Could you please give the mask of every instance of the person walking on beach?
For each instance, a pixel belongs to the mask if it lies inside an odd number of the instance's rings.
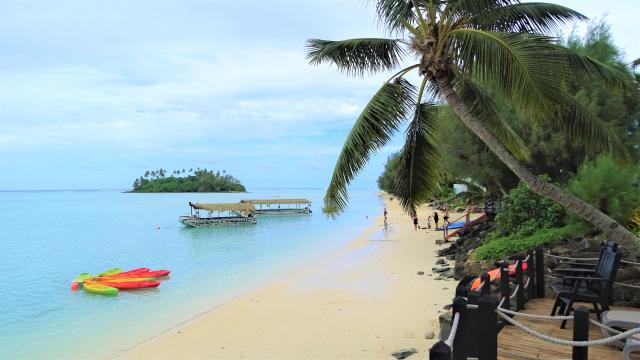
[[[445,210],[443,218],[444,221],[446,226],[450,225],[449,220],[449,216],[448,205],[445,205]]]
[[[418,228],[418,219],[417,215],[414,215],[413,219],[414,229],[416,232]]]
[[[384,213],[384,218],[387,219],[388,212],[385,206],[384,210],[383,215]]]
[[[435,225],[435,229],[437,230],[439,221],[439,217],[438,213],[434,211],[434,213],[433,217]]]
[[[428,216],[427,221],[427,229],[431,229],[431,223],[432,217],[430,216]]]

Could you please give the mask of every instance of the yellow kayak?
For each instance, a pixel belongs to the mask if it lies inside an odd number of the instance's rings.
[[[83,289],[88,292],[91,293],[103,295],[114,296],[118,295],[119,291],[117,288],[102,285],[90,284],[84,284]]]

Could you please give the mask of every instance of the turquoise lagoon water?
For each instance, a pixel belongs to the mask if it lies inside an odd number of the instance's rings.
[[[302,266],[342,246],[355,237],[381,213],[382,205],[374,190],[356,190],[351,193],[351,205],[347,212],[336,220],[329,219],[320,212],[322,190],[281,190],[256,190],[248,194],[133,194],[111,191],[0,192],[0,358],[103,358],[115,355],[133,346],[246,291]],[[275,196],[311,198],[315,206],[312,216],[258,218],[258,225],[192,229],[177,224],[177,216],[188,212],[187,202],[235,202],[243,198],[271,198]],[[70,291],[70,282],[78,274],[84,272],[96,273],[112,267],[130,268],[143,267],[173,270],[170,279],[164,281],[159,288],[121,292],[116,298]]]

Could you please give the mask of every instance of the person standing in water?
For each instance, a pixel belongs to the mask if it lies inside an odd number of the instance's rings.
[[[384,218],[387,219],[388,212],[385,206],[384,210],[383,215],[384,213]]]
[[[433,217],[435,225],[435,229],[437,230],[439,221],[439,216],[437,212],[435,210],[434,213]]]

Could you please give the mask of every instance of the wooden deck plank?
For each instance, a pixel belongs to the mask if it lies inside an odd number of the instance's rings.
[[[498,336],[498,358],[505,360],[528,359],[571,359],[572,353],[572,348],[568,346],[558,345],[533,336],[511,325],[503,327]],[[517,320],[526,326],[544,334],[561,339],[572,340],[572,321],[567,322],[566,329],[560,329],[560,321],[539,320],[516,317]],[[589,347],[589,359],[605,360],[622,359],[622,352],[616,348],[602,345]],[[553,305],[553,299],[546,299],[533,299],[526,304],[526,308],[523,312],[548,316]],[[592,324],[589,331],[589,339],[594,340],[603,338],[601,330]]]

